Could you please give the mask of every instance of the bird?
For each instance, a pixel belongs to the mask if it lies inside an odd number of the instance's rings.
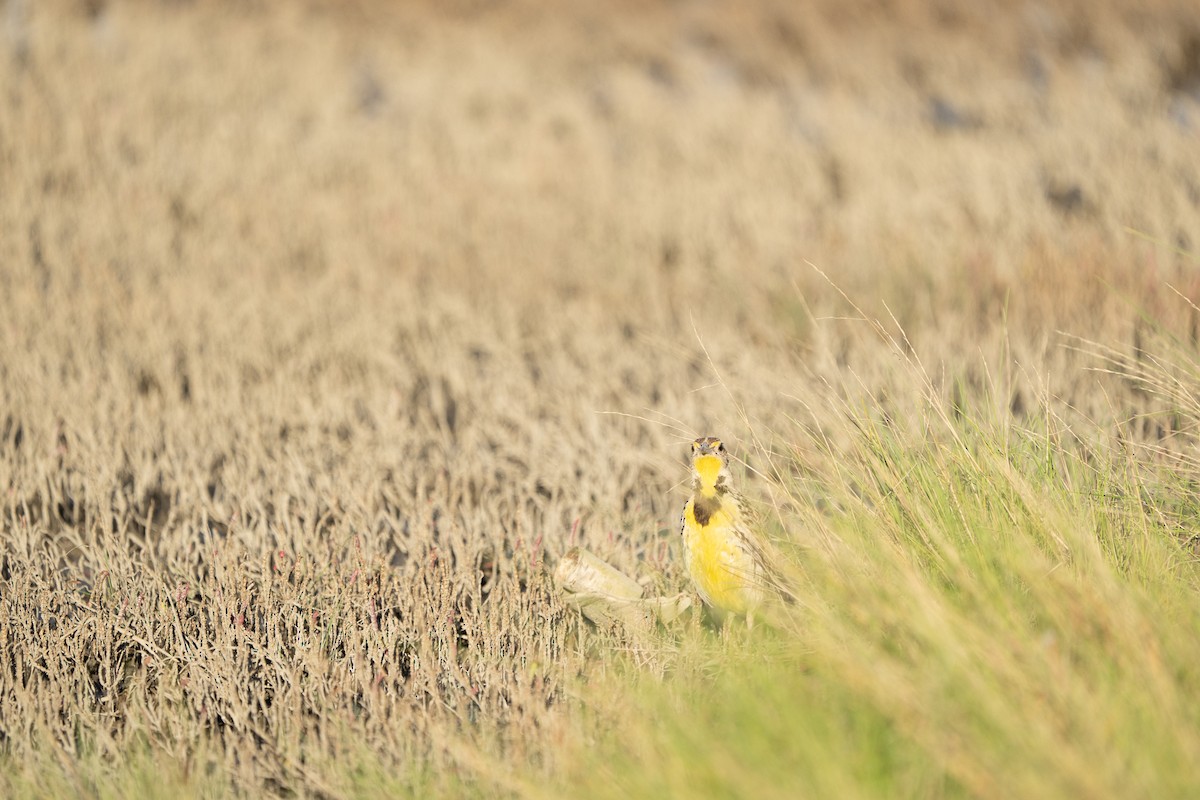
[[[731,614],[745,617],[752,628],[755,613],[769,597],[773,585],[762,544],[753,532],[744,499],[733,487],[728,455],[724,444],[718,437],[706,436],[695,440],[691,446],[691,494],[682,511],[681,528],[687,570],[701,599],[722,620]]]

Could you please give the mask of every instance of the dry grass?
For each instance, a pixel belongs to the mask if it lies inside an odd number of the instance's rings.
[[[1035,430],[1120,475],[1122,442],[1187,453],[1197,335],[1195,248],[1200,239],[1200,17],[1188,3],[1047,3],[1017,11],[904,2],[871,12],[858,3],[645,6],[637,2],[603,14],[582,4],[548,13],[533,3],[235,5],[8,2],[0,64],[0,526],[0,746],[6,758],[0,785],[29,794],[236,791],[246,794],[535,793],[537,780],[566,780],[579,766],[580,692],[635,663],[652,676],[706,670],[739,642],[712,643],[697,626],[658,647],[587,629],[556,600],[545,567],[577,542],[667,593],[686,584],[674,558],[683,441],[713,431],[741,444],[751,494],[779,504],[781,525],[803,547],[852,537],[822,514],[864,489],[845,476],[864,445],[856,414],[913,422],[907,445],[922,439],[931,403],[1000,421],[998,431]],[[965,794],[984,794],[983,761],[942,766]],[[909,719],[926,693],[913,690],[886,713]],[[1059,331],[1101,343],[1106,360],[1072,348]],[[855,624],[831,599],[821,632]],[[923,778],[898,788],[916,794],[956,793]],[[919,725],[912,737],[933,749],[954,746]],[[619,711],[584,704],[600,732]],[[1130,786],[1066,782],[1062,791]]]

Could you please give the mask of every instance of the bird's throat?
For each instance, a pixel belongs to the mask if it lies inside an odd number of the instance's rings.
[[[700,492],[703,496],[710,497],[715,496],[717,492],[716,486],[722,465],[721,459],[717,456],[705,455],[694,459],[693,465],[700,482]]]

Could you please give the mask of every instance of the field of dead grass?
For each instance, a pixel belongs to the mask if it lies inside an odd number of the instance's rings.
[[[0,781],[6,796],[207,794],[354,795],[761,793],[799,788],[822,796],[1105,795],[1194,787],[1194,700],[1195,579],[1189,560],[1200,280],[1200,15],[1186,3],[1037,4],[811,3],[570,5],[550,11],[535,3],[380,4],[9,3],[0,58]],[[559,555],[579,543],[665,594],[687,588],[675,542],[686,441],[711,432],[734,443],[747,493],[771,510],[771,532],[796,552],[802,608],[765,633],[715,635],[694,619],[650,642],[587,626],[557,598],[549,574]],[[1066,696],[1032,688],[1067,676],[1083,680]],[[1029,667],[1021,648],[1041,642],[1052,661]],[[725,730],[750,752],[707,751]],[[1089,760],[1115,751],[1121,765],[1089,774]],[[975,684],[960,670],[987,662],[997,673]],[[727,698],[696,718],[697,697]],[[1076,624],[1093,633],[1059,647]],[[1037,762],[1033,745],[1065,754]],[[1016,545],[994,534],[1011,522]]]

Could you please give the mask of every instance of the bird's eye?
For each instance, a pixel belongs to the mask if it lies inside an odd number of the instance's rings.
[[[720,452],[725,452],[725,448],[723,444],[723,443],[718,442],[717,446],[717,450]]]

